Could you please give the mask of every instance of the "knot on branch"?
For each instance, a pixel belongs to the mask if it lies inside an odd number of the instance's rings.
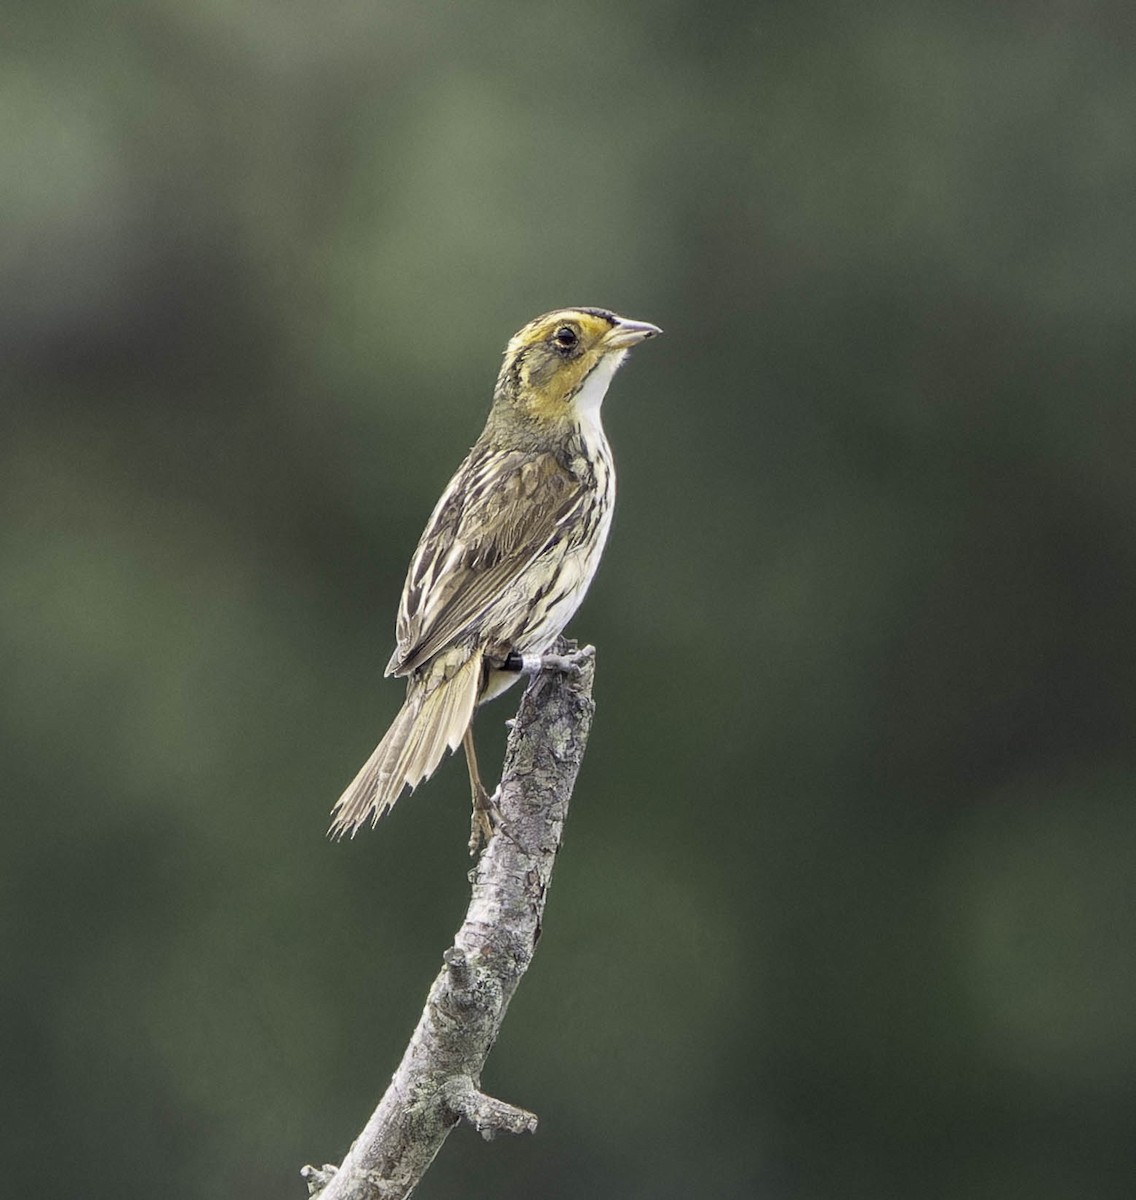
[[[338,1169],[335,1164],[324,1164],[322,1168],[307,1165],[302,1168],[300,1174],[307,1184],[309,1197],[315,1197],[328,1185]]]
[[[518,1134],[535,1132],[538,1124],[538,1116],[526,1110],[491,1097],[478,1090],[469,1076],[459,1076],[450,1080],[445,1087],[446,1102],[454,1116],[465,1120],[474,1127],[485,1140],[491,1140],[501,1133]]]
[[[487,970],[476,950],[472,955],[455,944],[443,954],[445,969],[437,982],[432,997],[435,1009],[448,1026],[459,1024],[465,1037],[483,1026],[497,1026],[504,1004],[502,983],[491,970]]]
[[[465,952],[455,945],[444,951],[443,959],[448,969],[450,981],[455,992],[466,992],[470,990],[473,980],[472,970]]]

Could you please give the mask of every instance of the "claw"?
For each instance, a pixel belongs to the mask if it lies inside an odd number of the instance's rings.
[[[504,820],[496,802],[497,791],[490,795],[481,786],[476,793],[471,818],[471,832],[469,842],[469,852],[471,857],[476,855],[482,842],[487,846],[497,830],[504,829]]]
[[[578,678],[582,672],[580,664],[581,651],[568,655],[561,655],[551,653],[539,656],[539,670],[559,672]]]
[[[523,852],[531,857],[536,857],[536,852],[523,841],[506,821],[497,804],[500,787],[491,796],[482,789],[479,803],[474,808],[471,820],[471,834],[469,843],[470,857],[475,856],[482,841],[487,847],[492,837],[498,834],[503,835]]]

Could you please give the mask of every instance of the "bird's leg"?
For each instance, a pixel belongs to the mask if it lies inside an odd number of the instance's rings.
[[[463,746],[470,778],[472,802],[471,833],[469,843],[469,849],[471,857],[475,855],[482,840],[488,845],[496,827],[503,826],[502,816],[493,799],[487,792],[481,781],[478,769],[471,722],[463,736]]]
[[[532,676],[545,671],[557,671],[579,677],[581,670],[580,663],[595,653],[590,645],[563,655],[554,653],[532,654],[523,654],[512,650],[504,659],[501,669]]]

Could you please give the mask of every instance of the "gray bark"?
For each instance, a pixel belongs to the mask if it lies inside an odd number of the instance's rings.
[[[488,1140],[500,1133],[534,1132],[536,1115],[481,1093],[480,1075],[511,999],[535,952],[548,888],[574,783],[585,749],[593,711],[594,652],[590,646],[574,655],[575,671],[545,671],[534,677],[524,694],[509,737],[497,803],[504,822],[471,872],[472,896],[466,917],[429,993],[425,1008],[390,1086],[340,1166],[304,1167],[310,1194],[324,1200],[401,1200],[411,1194],[453,1127],[463,1118]]]

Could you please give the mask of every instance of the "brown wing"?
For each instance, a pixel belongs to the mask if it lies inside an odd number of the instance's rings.
[[[387,668],[387,674],[405,675],[466,633],[494,623],[496,601],[538,556],[560,538],[559,522],[583,496],[581,482],[550,453],[536,454],[474,447],[448,486],[433,513],[412,560],[405,583],[397,623],[397,648]]]

